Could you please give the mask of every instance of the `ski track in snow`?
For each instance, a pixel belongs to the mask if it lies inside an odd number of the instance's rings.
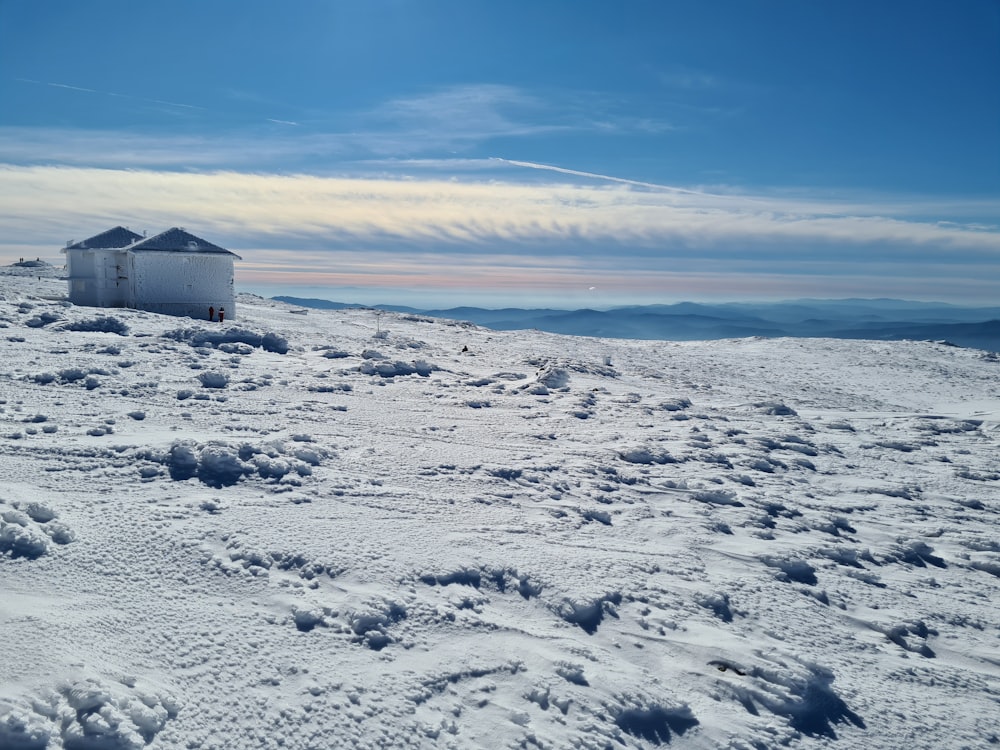
[[[634,747],[764,748],[783,747],[974,748],[1000,743],[1000,451],[1000,360],[993,354],[930,343],[782,339],[674,343],[573,338],[534,332],[496,332],[452,321],[362,310],[304,311],[247,294],[238,299],[238,320],[221,325],[132,311],[81,308],[59,301],[64,281],[0,276],[0,593],[0,748],[25,748]]]

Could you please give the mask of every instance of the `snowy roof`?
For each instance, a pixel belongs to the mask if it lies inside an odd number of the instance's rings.
[[[157,235],[137,242],[129,247],[130,251],[137,252],[154,251],[177,252],[188,252],[202,254],[224,254],[233,256],[239,259],[238,255],[194,235],[181,228],[175,227]]]
[[[143,236],[120,225],[82,241],[67,245],[66,249],[101,249],[124,248],[143,238]]]

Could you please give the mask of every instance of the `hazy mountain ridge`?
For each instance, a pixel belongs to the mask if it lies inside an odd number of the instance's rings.
[[[585,308],[577,310],[461,307],[441,309],[425,309],[377,304],[378,309],[422,314],[439,318],[465,320],[497,330],[535,329],[568,335],[634,339],[706,340],[755,336],[772,337],[816,337],[887,340],[944,340],[962,346],[1000,351],[1000,307],[964,307],[942,303],[886,299],[804,300],[773,303],[736,303],[708,304],[685,302],[669,305],[627,306],[603,311]],[[360,306],[325,300],[281,296],[273,298],[290,304],[319,309],[341,309]]]

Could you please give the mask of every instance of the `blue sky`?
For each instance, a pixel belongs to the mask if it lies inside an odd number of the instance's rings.
[[[0,263],[36,255],[60,263],[59,246],[119,224],[155,232],[176,224],[240,254],[238,289],[371,303],[590,306],[643,302],[888,296],[969,303],[995,303],[1000,280],[1000,4],[993,0],[856,2],[852,0],[596,1],[344,0],[169,2],[0,0]]]

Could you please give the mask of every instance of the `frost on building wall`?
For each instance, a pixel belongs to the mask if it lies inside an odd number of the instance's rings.
[[[128,307],[129,289],[127,270],[128,261],[125,248],[144,238],[140,235],[120,226],[80,242],[68,243],[64,251],[67,256],[67,268],[70,302],[80,305],[104,307]]]
[[[224,307],[227,319],[235,318],[234,279],[234,261],[238,255],[195,236],[179,228],[174,228],[153,237],[139,241],[128,248],[132,265],[131,281],[136,307],[148,311],[207,319],[210,306],[217,311]]]
[[[227,320],[235,318],[234,279],[234,262],[239,256],[177,227],[147,239],[123,227],[117,227],[82,242],[69,244],[66,249],[70,301],[75,304],[103,307],[130,307],[159,313],[208,319],[210,307],[217,311],[224,309]]]

